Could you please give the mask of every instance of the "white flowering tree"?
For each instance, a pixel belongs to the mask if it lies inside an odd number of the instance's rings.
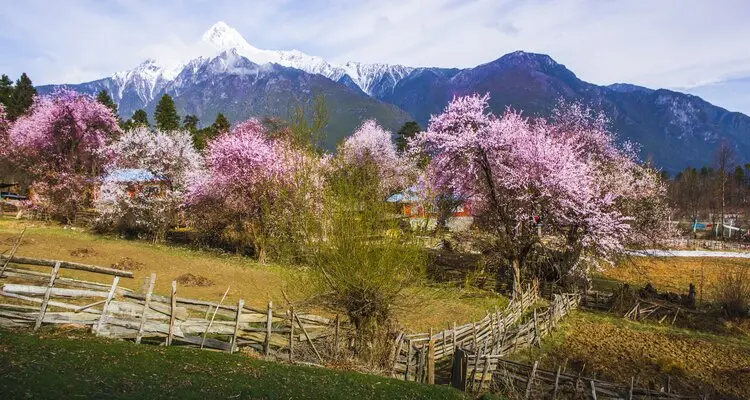
[[[101,185],[100,194],[95,205],[100,214],[99,225],[103,228],[148,235],[155,241],[162,241],[168,229],[174,224],[179,211],[184,204],[188,180],[202,169],[202,158],[193,147],[191,135],[187,131],[165,132],[144,127],[138,127],[127,132],[108,148],[115,157],[108,166]]]

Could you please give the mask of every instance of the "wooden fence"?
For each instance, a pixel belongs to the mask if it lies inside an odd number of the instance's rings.
[[[177,283],[172,281],[171,294],[159,295],[153,292],[157,274],[151,274],[146,293],[139,293],[119,285],[120,278],[132,278],[132,272],[63,261],[0,256],[0,278],[4,279],[0,296],[8,301],[0,303],[0,327],[32,327],[36,329],[45,324],[74,324],[87,326],[98,336],[135,340],[136,343],[146,342],[170,345],[182,345],[220,350],[232,353],[243,347],[251,347],[267,355],[272,351],[291,360],[295,358],[318,362],[324,361],[321,352],[338,352],[339,343],[349,328],[338,320],[315,315],[275,308],[270,301],[265,309],[248,306],[241,300],[235,305],[200,300],[177,297]],[[111,285],[61,277],[59,272],[64,269],[75,269],[113,277]],[[52,273],[47,273],[19,268],[19,263],[52,268]]]
[[[702,249],[722,251],[750,251],[750,243],[744,242],[698,239],[685,238],[676,238],[667,240],[663,243],[667,248],[674,249],[680,249],[684,248],[689,249]]]
[[[528,285],[526,291],[516,300],[512,301],[505,310],[487,314],[482,320],[458,326],[454,323],[451,328],[438,332],[410,334],[401,333],[397,335],[393,353],[392,376],[409,381],[416,381],[428,383],[434,383],[435,369],[435,362],[453,355],[456,348],[461,347],[475,349],[484,346],[488,343],[495,342],[497,337],[504,335],[507,330],[521,319],[528,308],[538,300],[538,284]]]
[[[637,387],[635,383],[635,378],[631,378],[630,385],[625,385],[582,376],[582,374],[565,373],[560,366],[556,371],[545,370],[538,367],[538,361],[531,365],[510,361],[495,355],[486,358],[484,371],[488,371],[486,384],[495,391],[511,392],[517,394],[517,398],[530,399],[556,399],[560,398],[593,399],[701,399],[701,396],[684,396],[672,393],[671,382],[668,376],[664,386],[659,390]]]
[[[460,374],[466,376],[466,389],[472,391],[478,391],[487,386],[497,366],[493,361],[534,345],[541,346],[541,338],[551,333],[561,319],[573,310],[577,308],[581,298],[577,293],[555,295],[548,308],[540,313],[535,310],[530,319],[523,323],[506,330],[492,341],[485,342],[481,347],[467,348],[461,348],[466,355],[465,366],[461,371],[454,371],[454,374]]]

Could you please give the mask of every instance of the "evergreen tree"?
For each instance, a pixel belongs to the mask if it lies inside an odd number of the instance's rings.
[[[211,126],[195,130],[193,133],[193,140],[195,148],[199,150],[204,150],[209,142],[214,139],[221,133],[229,131],[231,126],[227,118],[223,114],[219,113]]]
[[[13,92],[13,82],[7,75],[3,74],[0,77],[0,104],[2,104],[7,108],[9,107]]]
[[[14,120],[26,113],[32,105],[37,92],[31,80],[24,72],[17,81],[11,97],[10,103],[8,107],[7,113],[9,120]]]
[[[162,131],[174,131],[180,129],[180,118],[178,114],[172,97],[167,94],[164,94],[157,105],[154,114],[155,126]]]
[[[220,112],[217,116],[215,121],[212,126],[214,133],[212,138],[217,136],[221,133],[229,131],[231,126],[227,118]]]
[[[132,120],[135,126],[136,125],[150,126],[150,124],[148,120],[148,116],[145,110],[141,109],[137,109],[134,113],[132,117]]]
[[[183,119],[183,128],[194,134],[198,129],[199,119],[196,115],[188,114],[190,115],[186,115]]]
[[[418,133],[422,130],[418,123],[415,121],[408,121],[397,131],[396,144],[398,152],[403,152],[406,148],[408,139],[412,138]]]
[[[111,109],[114,115],[119,119],[118,112],[118,107],[117,105],[107,91],[103,89],[98,93],[97,97],[97,101]]]

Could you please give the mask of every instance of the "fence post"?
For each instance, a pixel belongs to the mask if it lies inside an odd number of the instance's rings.
[[[632,400],[633,396],[634,384],[634,376],[632,376],[628,395],[628,400]]]
[[[536,342],[539,348],[541,348],[541,339],[538,326],[538,321],[536,309],[535,309],[533,314],[534,322],[535,336]]]
[[[334,357],[336,358],[338,357],[339,345],[340,323],[340,319],[339,314],[336,315],[335,324],[334,346]]]
[[[240,323],[241,316],[244,305],[244,300],[240,299],[238,302],[237,309],[235,325],[230,345],[229,354],[233,353],[237,348],[237,340]]]
[[[485,355],[485,363],[482,375],[480,380],[479,387],[479,391],[481,391],[483,387],[486,377],[487,374],[489,370],[490,363],[490,359],[488,355]]]
[[[590,383],[593,400],[597,400],[595,384],[593,380],[591,380]]]
[[[106,318],[106,314],[108,310],[109,305],[114,295],[120,278],[116,276],[114,279],[107,298],[104,303],[100,318],[97,324],[94,328],[94,333],[98,334],[104,325]]]
[[[171,292],[171,296],[170,321],[169,332],[166,343],[167,346],[171,346],[174,334],[175,313],[176,305],[176,300],[177,282],[173,280],[171,284],[172,291]]]
[[[528,379],[527,386],[525,392],[524,400],[528,400],[529,399],[534,379],[538,365],[539,361],[538,360],[534,362],[534,363]]]
[[[555,378],[554,391],[553,390],[552,400],[556,400],[557,395],[559,386],[559,379],[561,371],[561,367],[559,364],[558,367]]]
[[[56,262],[51,275],[50,280],[46,289],[44,296],[37,319],[35,324],[34,331],[38,330],[41,325],[48,306],[49,298],[50,300],[51,291],[57,276],[59,272],[60,266],[60,261]]]
[[[457,333],[456,322],[454,321],[452,325],[452,342],[453,352],[455,355],[455,351],[457,344]]]
[[[411,339],[407,339],[407,357],[406,364],[405,377],[405,381],[409,381],[410,379],[410,370],[412,355],[412,344]]]
[[[272,301],[269,300],[268,305],[267,313],[266,330],[266,334],[263,349],[264,347],[264,355],[268,356],[270,353],[270,341],[272,330],[272,321],[273,317],[272,310],[273,304],[272,306]]]
[[[307,340],[311,346],[318,359],[321,364],[323,363],[323,360],[316,348],[305,328],[298,316],[296,313],[295,316],[296,320]],[[268,332],[270,338],[270,323],[269,325]],[[271,312],[270,309],[270,301],[269,303],[269,316]]]
[[[394,370],[399,357],[402,346],[404,336],[404,332],[400,332],[397,337],[395,343],[395,348],[394,353],[393,360],[391,364],[392,375],[396,376],[395,375]]]
[[[434,385],[435,381],[435,341],[433,335],[433,330],[431,327],[429,331],[430,336],[428,346],[427,374],[428,375],[427,379],[429,384]]]
[[[294,326],[295,314],[293,306],[290,310],[290,326],[289,347],[289,361],[291,362],[293,361],[294,341]]]
[[[143,332],[146,324],[147,317],[147,313],[149,309],[151,300],[153,293],[156,278],[156,274],[152,272],[145,300],[139,329],[135,342],[136,344],[140,344],[143,336]]]
[[[210,319],[205,331],[204,332],[200,348],[203,349],[207,335],[213,322],[218,311],[221,305],[225,299],[230,289],[230,287],[228,286],[222,298],[215,308],[214,312],[211,319]]]

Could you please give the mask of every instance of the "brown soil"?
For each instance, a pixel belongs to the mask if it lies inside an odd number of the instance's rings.
[[[205,277],[199,275],[195,275],[190,273],[186,273],[179,276],[175,279],[180,285],[189,286],[208,287],[214,285],[213,281]]]
[[[82,248],[77,248],[71,251],[70,254],[71,256],[84,258],[98,255],[98,254],[93,248],[89,247],[80,247]]]
[[[142,263],[132,259],[128,257],[122,257],[118,262],[111,265],[112,268],[120,270],[131,271],[138,271],[143,269],[145,265]]]

